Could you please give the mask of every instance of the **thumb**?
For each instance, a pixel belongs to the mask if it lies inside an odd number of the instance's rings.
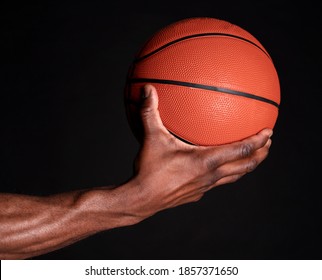
[[[148,84],[144,86],[141,98],[142,98],[141,113],[141,117],[143,125],[145,136],[145,137],[149,135],[154,134],[161,131],[167,131],[162,122],[160,116],[158,108],[158,97],[157,92],[154,86]]]

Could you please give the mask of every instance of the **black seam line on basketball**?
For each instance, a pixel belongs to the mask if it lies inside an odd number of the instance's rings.
[[[166,44],[147,54],[134,60],[134,63],[136,63],[143,60],[152,55],[168,47],[169,46],[178,42],[192,38],[210,36],[223,36],[235,38],[245,41],[257,47],[258,48],[267,55],[269,59],[271,59],[268,53],[262,48],[258,45],[251,41],[242,37],[235,35],[223,33],[199,33],[201,34],[196,34],[183,37],[172,41]]]
[[[279,104],[272,100],[259,96],[252,94],[234,90],[229,89],[220,87],[206,85],[193,83],[179,81],[171,80],[158,79],[148,78],[133,78],[128,80],[130,81],[128,82],[135,83],[149,83],[168,84],[189,87],[208,90],[213,91],[235,95],[253,99],[267,103],[273,105],[278,108],[279,108]]]
[[[190,144],[191,145],[196,146],[196,144],[190,142],[185,139],[180,137],[173,132],[169,130],[168,130],[170,134],[171,134],[180,140],[186,143],[186,144]]]

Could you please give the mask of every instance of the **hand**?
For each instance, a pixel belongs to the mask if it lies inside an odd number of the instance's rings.
[[[198,201],[208,191],[217,186],[234,182],[253,170],[267,157],[271,143],[272,129],[266,129],[242,141],[220,146],[194,146],[183,142],[168,132],[162,123],[158,109],[158,96],[155,87],[147,84],[144,88],[145,98],[142,104],[141,115],[145,137],[142,146],[135,163],[136,174],[132,180],[136,199],[134,203],[135,212],[143,218],[150,216],[159,211],[186,203]]]
[[[62,193],[42,197],[13,194],[0,194],[0,259],[7,259],[28,258],[58,249],[101,231],[135,224],[152,215],[162,210],[198,200],[208,191],[217,186],[233,182],[254,169],[266,158],[271,142],[270,137],[273,131],[266,129],[245,140],[227,145],[212,147],[203,147],[186,144],[169,133],[163,125],[158,112],[158,96],[155,88],[149,85],[145,87],[146,98],[141,109],[141,114],[145,137],[136,161],[136,172],[132,179],[117,188],[101,187]]]

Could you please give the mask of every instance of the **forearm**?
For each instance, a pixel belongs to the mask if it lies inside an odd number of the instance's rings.
[[[97,189],[77,191],[45,197],[40,197],[10,194],[0,194],[0,259],[23,259],[42,254],[61,248],[103,230],[129,225],[139,222],[141,219],[131,214],[129,196],[120,188],[114,189],[101,188]]]

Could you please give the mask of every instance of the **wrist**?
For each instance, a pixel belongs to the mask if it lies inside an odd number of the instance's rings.
[[[126,212],[130,214],[134,218],[138,220],[138,222],[143,220],[153,215],[160,210],[154,205],[158,204],[153,202],[155,200],[155,196],[151,190],[148,186],[143,186],[138,178],[134,177],[129,181],[123,185],[122,185],[117,189],[122,193],[121,195],[123,200],[122,202],[125,208]],[[157,208],[158,210],[154,209]]]
[[[145,218],[137,214],[135,210],[136,200],[136,196],[134,190],[135,188],[133,182],[129,182],[116,188],[105,188],[105,187],[89,190],[83,193],[79,198],[77,203],[80,210],[79,212],[83,218],[90,222],[94,231],[108,230],[114,228],[132,225],[138,223]]]

